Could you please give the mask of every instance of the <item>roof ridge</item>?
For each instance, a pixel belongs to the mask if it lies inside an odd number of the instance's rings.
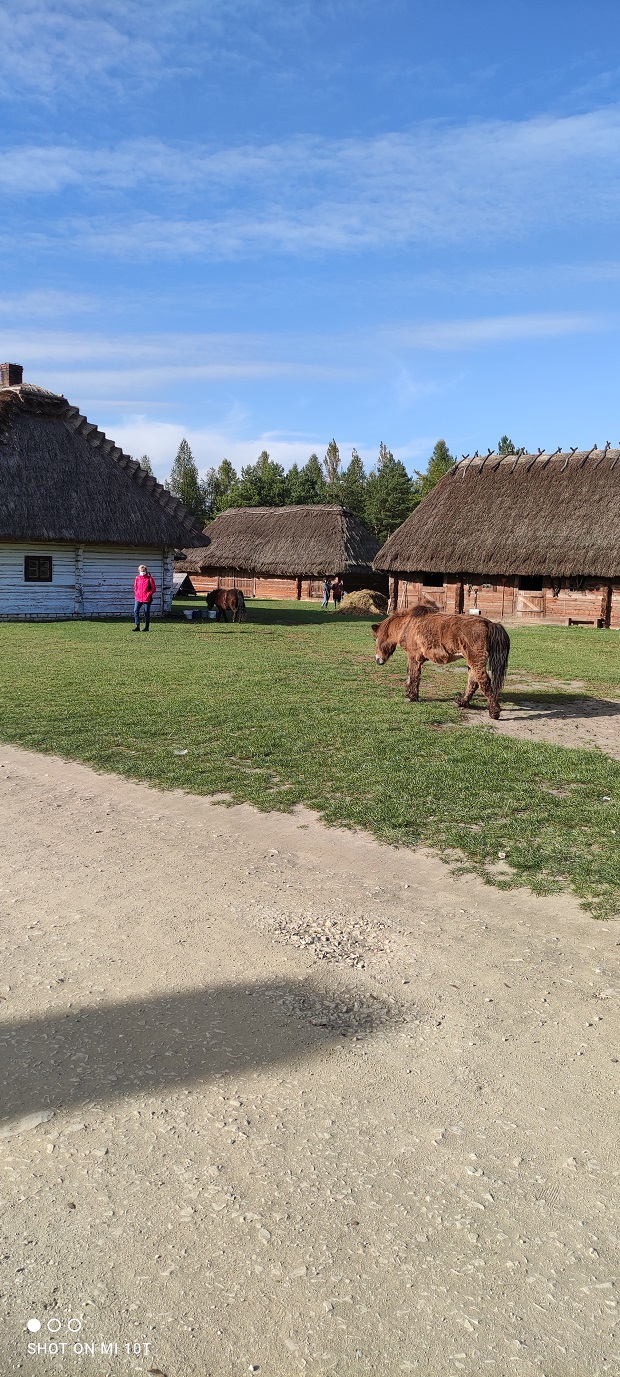
[[[472,466],[481,474],[489,460],[489,471],[495,472],[505,465],[510,465],[510,472],[514,473],[517,468],[523,468],[527,473],[547,466],[551,461],[562,462],[562,471],[566,471],[574,458],[574,468],[581,469],[594,455],[596,468],[607,458],[611,459],[613,469],[620,458],[620,444],[617,448],[607,444],[601,451],[596,445],[587,450],[580,450],[575,447],[564,451],[559,445],[553,452],[540,449],[536,453],[519,450],[512,454],[496,456],[495,451],[490,451],[485,455],[476,454],[472,455],[464,454],[444,478],[448,478],[458,473],[465,473]]]

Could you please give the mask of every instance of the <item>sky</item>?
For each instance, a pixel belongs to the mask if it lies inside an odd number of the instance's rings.
[[[620,9],[617,0],[291,0],[23,0],[18,7],[0,2],[0,253],[0,354],[24,366],[25,379],[63,393],[131,455],[150,454],[156,474],[167,477],[181,437],[187,436],[201,473],[227,456],[239,469],[266,450],[286,467],[337,440],[345,464],[354,445],[370,467],[383,440],[411,472],[425,468],[436,439],[444,437],[455,456],[495,448],[504,432],[529,450],[619,443],[618,335],[620,324]]]

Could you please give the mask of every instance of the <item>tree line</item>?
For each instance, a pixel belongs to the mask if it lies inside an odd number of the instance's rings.
[[[356,449],[352,450],[350,461],[344,467],[336,440],[330,441],[322,463],[314,452],[301,468],[296,462],[287,472],[263,450],[254,464],[244,466],[239,475],[229,460],[224,459],[218,467],[211,467],[201,480],[189,443],[182,439],[166,487],[205,525],[221,512],[231,507],[342,504],[351,510],[377,538],[383,541],[396,530],[441,478],[452,469],[456,461],[444,439],[437,440],[425,471],[409,475],[403,463],[381,442],[376,462],[368,473]],[[500,453],[517,453],[508,436],[503,436],[498,447]],[[140,460],[141,466],[152,472],[150,460],[145,454]]]

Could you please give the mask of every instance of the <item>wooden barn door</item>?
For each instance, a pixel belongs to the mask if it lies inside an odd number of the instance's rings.
[[[519,588],[516,592],[516,600],[515,611],[516,615],[521,615],[525,617],[537,617],[542,618],[544,615],[544,593],[525,590]]]

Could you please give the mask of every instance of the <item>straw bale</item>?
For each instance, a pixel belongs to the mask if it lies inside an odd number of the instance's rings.
[[[339,615],[350,616],[358,616],[375,615],[385,617],[388,610],[388,599],[381,594],[371,589],[364,589],[349,593],[344,598],[339,609]]]

